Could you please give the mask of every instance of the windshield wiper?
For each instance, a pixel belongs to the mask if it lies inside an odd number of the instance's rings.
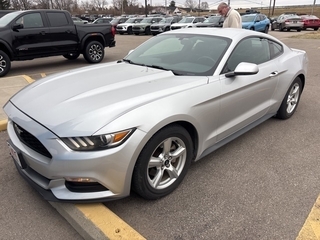
[[[171,69],[168,69],[158,65],[147,65],[145,66],[150,67],[163,70],[167,71],[171,71]]]

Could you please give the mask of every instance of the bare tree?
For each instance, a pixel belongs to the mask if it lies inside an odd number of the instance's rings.
[[[24,10],[31,9],[33,5],[31,0],[11,0],[12,7],[15,9],[20,10]]]
[[[201,6],[199,7],[203,10],[205,10],[209,9],[209,5],[208,2],[201,2]]]
[[[185,7],[192,9],[196,8],[198,4],[197,1],[193,0],[186,0],[185,3]]]
[[[106,0],[93,0],[93,4],[94,8],[98,10],[102,10],[105,9],[108,3]]]

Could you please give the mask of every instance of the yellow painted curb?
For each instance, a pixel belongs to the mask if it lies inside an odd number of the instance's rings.
[[[3,120],[0,120],[0,131],[5,131],[7,127],[7,121],[8,123],[7,119]]]
[[[116,215],[102,204],[100,203],[96,203],[94,204],[76,204],[76,206],[85,216],[88,219],[106,235],[109,239],[136,240],[145,240],[145,238]]]
[[[30,77],[26,75],[22,75],[23,78],[29,83],[33,83],[35,80]]]
[[[300,231],[298,237],[297,236],[296,240],[319,240],[320,238],[320,195],[319,195],[310,213],[303,226],[303,227]]]

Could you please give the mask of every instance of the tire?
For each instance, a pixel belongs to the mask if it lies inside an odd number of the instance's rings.
[[[291,31],[291,29],[289,28],[287,28],[287,32]]]
[[[302,90],[302,83],[301,78],[297,77],[290,86],[284,98],[276,115],[277,118],[282,119],[287,119],[291,117],[293,115],[297,108],[299,103]]]
[[[158,34],[156,33],[152,33],[153,36],[156,36]]]
[[[130,35],[132,35],[132,28],[130,26],[127,30],[127,34]]]
[[[279,26],[279,31],[284,31],[284,30],[281,24]]]
[[[77,59],[80,55],[79,53],[68,53],[70,54],[66,54],[62,56],[69,60],[73,60]]]
[[[135,35],[139,35],[139,33],[134,33]]]
[[[175,190],[182,181],[186,174],[191,163],[193,149],[192,144],[192,140],[188,132],[182,127],[178,125],[172,125],[162,129],[158,132],[150,139],[141,152],[135,165],[132,178],[132,189],[143,198],[151,200],[157,199],[166,196]]]
[[[269,26],[266,26],[264,32],[265,33],[267,34],[269,30]]]
[[[125,34],[123,32],[119,32],[120,36],[121,35]]]
[[[315,30],[313,31],[318,31],[319,28],[317,27],[313,29]]]
[[[86,45],[84,54],[83,54],[85,59],[90,63],[98,63],[102,61],[104,57],[104,48],[102,44],[100,42],[96,41],[91,41]]]
[[[148,26],[145,30],[145,35],[151,35],[151,31],[149,27]]]
[[[254,31],[255,30],[254,27],[251,27],[250,30]]]
[[[4,77],[9,71],[11,67],[11,63],[10,59],[7,54],[3,51],[0,50],[0,77]]]
[[[300,28],[296,30],[298,31],[296,32],[301,32],[301,28]]]

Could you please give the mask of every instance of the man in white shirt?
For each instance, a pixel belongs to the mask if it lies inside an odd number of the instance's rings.
[[[225,17],[224,23],[223,24],[223,28],[242,28],[242,20],[240,14],[235,10],[231,8],[228,4],[224,3],[220,3],[217,10],[219,14]]]

